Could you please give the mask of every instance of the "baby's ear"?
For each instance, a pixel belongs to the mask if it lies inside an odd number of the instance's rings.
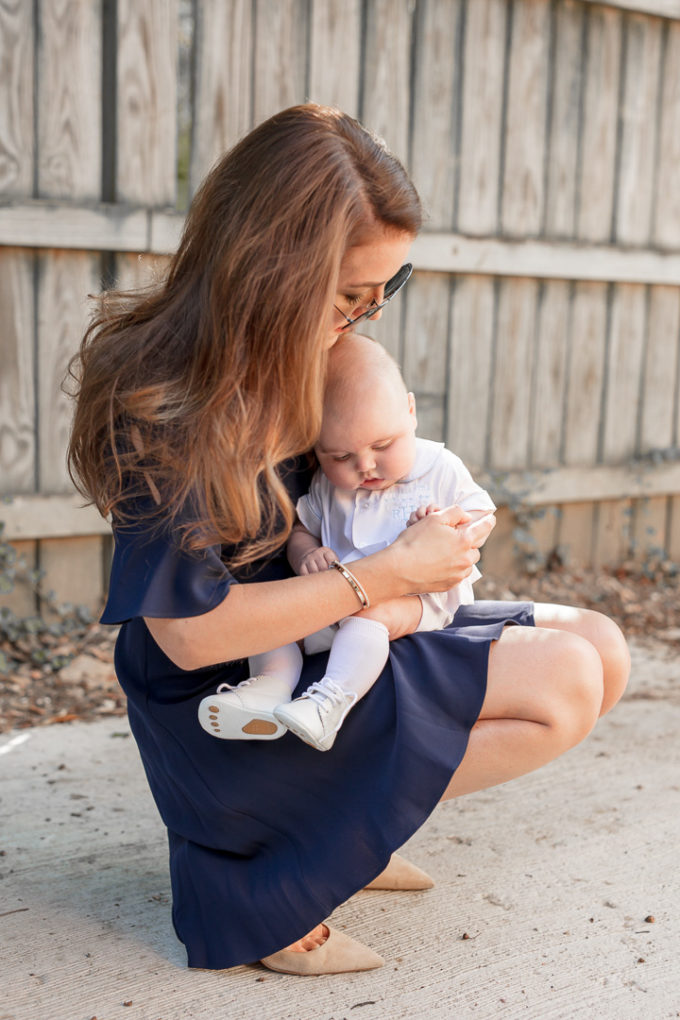
[[[417,427],[416,408],[416,404],[415,395],[411,392],[407,393],[408,399],[409,413],[414,419],[414,423]]]

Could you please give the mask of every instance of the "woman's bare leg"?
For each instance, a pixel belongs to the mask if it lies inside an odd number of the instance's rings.
[[[579,635],[565,630],[508,626],[490,649],[486,696],[477,722],[471,731],[467,750],[442,799],[447,799],[502,783],[529,772],[551,761],[583,739],[593,727],[600,713],[603,701],[603,667],[600,655],[592,643]]]
[[[603,664],[603,700],[600,713],[602,715],[609,711],[616,703],[624,692],[630,672],[630,654],[622,632],[616,623],[599,612],[566,606],[536,603],[535,608],[535,619],[537,627],[563,630],[577,634],[589,641],[597,650]]]

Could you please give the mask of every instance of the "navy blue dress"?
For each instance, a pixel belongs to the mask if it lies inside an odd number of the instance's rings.
[[[122,624],[116,647],[116,672],[128,698],[129,718],[152,792],[169,835],[174,927],[187,950],[189,966],[220,969],[257,960],[297,940],[381,872],[392,854],[418,829],[435,807],[462,758],[484,698],[489,648],[507,623],[533,625],[532,604],[479,602],[459,609],[452,624],[442,631],[414,635],[392,642],[389,661],[378,681],[347,717],[331,751],[322,754],[288,733],[276,741],[227,741],[214,738],[200,727],[197,716],[199,702],[222,682],[237,683],[248,676],[247,660],[238,660],[188,672],[176,667],[154,642],[142,617],[186,617],[205,613],[229,597],[230,585],[290,576],[283,553],[241,576],[228,572],[218,546],[197,557],[181,551],[173,535],[126,527],[117,531],[109,597],[102,622]],[[306,657],[299,690],[322,677],[328,653]],[[289,487],[294,500],[304,488],[306,475],[291,476]]]

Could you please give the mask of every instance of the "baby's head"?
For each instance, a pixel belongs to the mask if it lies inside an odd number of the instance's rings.
[[[416,452],[415,439],[416,421],[414,396],[407,391],[397,365],[384,348],[369,338],[356,334],[348,334],[335,344],[329,353],[328,372],[324,400],[323,421],[319,440],[315,448],[323,472],[336,487],[351,490],[362,488],[372,490],[386,489],[410,473],[414,463]]]

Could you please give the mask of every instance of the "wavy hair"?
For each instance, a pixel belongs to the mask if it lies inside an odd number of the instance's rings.
[[[422,222],[419,198],[403,167],[380,140],[343,112],[311,103],[284,110],[258,126],[222,158],[208,174],[190,206],[179,248],[162,283],[144,292],[103,294],[70,369],[76,404],[68,455],[69,471],[79,491],[120,526],[139,520],[141,504],[148,521],[180,528],[183,547],[197,550],[217,542],[236,547],[229,561],[234,568],[274,551],[289,534],[295,513],[278,471],[283,461],[310,449],[319,434],[329,318],[343,254],[381,225],[416,235]]]

